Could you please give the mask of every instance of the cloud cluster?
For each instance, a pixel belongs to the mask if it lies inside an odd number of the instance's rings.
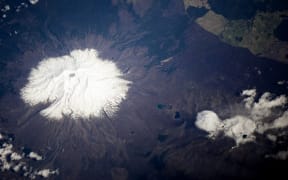
[[[207,132],[210,138],[214,138],[221,133],[230,138],[234,139],[237,146],[245,143],[250,142],[255,140],[255,133],[262,134],[269,130],[274,129],[279,129],[283,128],[288,127],[288,111],[282,110],[287,103],[287,97],[283,95],[273,98],[272,94],[268,92],[264,93],[259,99],[258,101],[254,100],[257,94],[255,89],[250,89],[242,91],[242,95],[244,98],[243,103],[244,101],[245,106],[249,113],[249,115],[236,115],[232,117],[227,119],[221,120],[215,112],[206,110],[198,113],[197,118],[195,122],[196,127],[203,130]],[[279,110],[283,112],[276,119],[273,116],[275,110]],[[275,140],[276,137],[270,135],[267,139]]]
[[[38,176],[45,178],[47,178],[51,176],[51,175],[55,175],[59,173],[58,170],[44,169],[35,169],[28,164],[29,160],[34,160],[38,161],[43,160],[43,157],[38,154],[34,152],[30,152],[26,157],[25,153],[21,153],[17,152],[11,143],[6,136],[0,133],[0,140],[4,142],[0,143],[0,169],[2,172],[7,171],[11,171],[15,173],[19,173],[23,174],[23,176],[27,178],[34,179]]]
[[[195,123],[196,127],[205,131],[209,133],[208,135],[210,138],[214,138],[220,134],[221,133],[222,133],[226,136],[234,139],[237,145],[252,141],[256,138],[254,136],[253,134],[256,128],[256,124],[250,119],[246,117],[238,115],[228,119],[222,120],[221,120],[215,112],[206,110],[205,111],[199,112],[197,115],[197,119]]]
[[[260,120],[268,117],[271,116],[272,110],[278,107],[280,107],[284,106],[287,102],[287,97],[284,95],[279,96],[273,99],[272,97],[273,97],[271,93],[267,92],[260,97],[260,98],[258,102],[255,102],[255,95],[253,94],[250,96],[244,93],[241,94],[247,96],[244,100],[246,108],[250,110],[252,119],[256,120]]]
[[[45,59],[39,63],[37,67],[32,69],[28,79],[28,83],[21,90],[21,98],[27,103],[32,106],[39,104],[46,104],[49,106],[41,111],[40,114],[50,119],[59,120],[66,116],[76,119],[81,118],[89,119],[91,117],[102,117],[104,110],[107,114],[112,115],[117,111],[122,100],[125,99],[128,91],[130,82],[121,78],[122,74],[113,62],[108,60],[104,60],[99,57],[97,51],[92,49],[87,49],[85,50],[73,50],[70,54],[65,56]]]
[[[31,3],[31,5],[34,5],[36,4],[40,1],[38,0],[29,0],[29,2],[28,2],[25,0],[20,0],[22,1],[12,2],[14,3],[9,3],[9,0],[8,3],[10,4],[4,4],[4,1],[1,1],[0,6],[0,14],[1,12],[0,21],[2,22],[10,16],[11,14],[18,13],[23,9],[29,8]],[[12,36],[18,34],[18,31],[15,30],[11,32],[10,31],[9,36]]]

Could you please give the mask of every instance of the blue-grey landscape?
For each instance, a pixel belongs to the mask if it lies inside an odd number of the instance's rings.
[[[95,180],[219,180],[287,179],[288,151],[288,2],[280,0],[86,0],[0,0],[0,180],[18,179]]]

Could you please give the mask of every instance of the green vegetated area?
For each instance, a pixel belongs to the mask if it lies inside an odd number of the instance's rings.
[[[288,61],[287,57],[287,50],[288,44],[277,39],[274,35],[274,31],[279,25],[282,21],[284,17],[288,15],[288,12],[259,12],[253,19],[247,20],[232,20],[228,22],[225,26],[224,31],[220,35],[220,39],[234,46],[244,47],[249,49],[253,54],[282,61]]]
[[[208,0],[207,2],[209,7],[208,12],[195,20],[202,28],[219,37],[224,42],[233,46],[247,48],[255,55],[288,63],[288,42],[276,37],[284,37],[283,33],[284,33],[283,28],[275,33],[280,24],[285,20],[287,20],[288,14],[288,1],[286,2],[278,0],[273,1],[269,0],[230,0],[227,4],[228,0]],[[191,0],[190,4],[197,2],[200,0]],[[282,35],[278,32],[283,32]],[[189,14],[192,12],[186,12]]]

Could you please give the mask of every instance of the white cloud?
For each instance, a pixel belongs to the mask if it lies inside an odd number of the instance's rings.
[[[10,6],[9,5],[5,5],[4,8],[6,11],[10,10]]]
[[[45,59],[39,63],[37,67],[33,68],[28,79],[29,82],[21,89],[21,98],[27,103],[32,106],[39,104],[50,104],[47,108],[41,111],[40,114],[50,119],[58,120],[63,118],[65,116],[69,116],[74,119],[83,118],[87,119],[91,117],[101,117],[103,113],[103,110],[110,115],[112,115],[117,111],[122,100],[125,99],[128,91],[130,82],[121,78],[122,74],[120,71],[112,61],[101,59],[98,55],[98,51],[91,49],[84,50],[74,50],[68,55],[60,57]]]
[[[278,118],[273,122],[271,126],[273,127],[271,128],[284,128],[288,126],[288,111],[285,111],[282,116]]]
[[[280,160],[287,160],[288,158],[288,150],[286,151],[279,151],[278,153],[270,155],[266,155],[266,158],[272,158]]]
[[[277,84],[279,85],[283,85],[288,84],[288,81],[282,80],[283,81],[278,81]]]
[[[280,151],[276,154],[275,158],[282,160],[284,160],[288,159],[288,151]]]
[[[34,152],[30,152],[28,155],[29,158],[35,160],[39,161],[43,159],[42,156],[41,156],[38,154]]]
[[[215,112],[206,110],[198,113],[197,118],[195,122],[196,127],[205,131],[209,133],[209,137],[214,137],[222,132],[224,135],[233,139],[237,145],[243,144],[248,142],[255,141],[255,137],[254,135],[257,131],[257,133],[262,134],[268,130],[273,129],[280,129],[288,127],[288,111],[284,111],[281,116],[275,119],[272,115],[273,115],[273,111],[277,108],[283,108],[286,103],[287,105],[287,97],[283,95],[273,98],[272,97],[271,93],[267,92],[262,95],[256,103],[255,101],[256,93],[256,89],[249,90],[244,90],[241,95],[245,97],[243,101],[247,110],[249,111],[249,116],[237,115],[227,119],[221,120]],[[275,142],[278,136],[272,135],[267,136],[267,138]],[[267,122],[267,118],[271,120]]]
[[[15,160],[13,161],[18,160],[22,159],[22,156],[19,154],[15,152],[14,151],[11,155],[11,160]]]
[[[203,111],[197,114],[197,119],[195,123],[196,127],[198,127],[198,128],[206,131],[209,132],[209,136],[211,137],[215,137],[219,132],[219,130],[221,130],[222,123],[217,114],[212,111],[211,111],[205,110],[207,111]]]
[[[21,168],[22,169],[24,167],[25,163],[21,162],[19,163],[15,165],[14,164],[13,171],[15,172],[19,172]]]
[[[2,12],[6,12],[10,10],[10,6],[8,4],[4,6],[1,10]]]
[[[229,137],[234,139],[237,145],[242,144],[248,142],[254,141],[255,138],[253,134],[256,128],[256,124],[250,119],[246,117],[242,116],[237,116],[230,118],[223,121],[224,126],[223,127],[223,128],[225,135]]]
[[[248,110],[249,109],[253,106],[252,105],[254,102],[256,94],[256,89],[251,89],[247,90],[243,90],[241,95],[246,97],[243,101],[245,102],[245,106]]]
[[[36,174],[45,178],[47,178],[51,175],[58,174],[59,173],[58,170],[43,169],[39,171],[36,173]]]
[[[276,136],[272,134],[267,134],[267,137],[270,141],[275,142],[277,141],[277,136]]]
[[[38,0],[29,0],[30,3],[34,5],[38,3],[40,1]]]

